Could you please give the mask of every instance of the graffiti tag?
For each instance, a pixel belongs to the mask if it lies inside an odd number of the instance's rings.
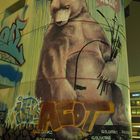
[[[25,61],[23,51],[23,44],[20,44],[21,38],[21,30],[22,32],[26,25],[26,22],[24,21],[22,21],[18,19],[16,19],[15,23],[12,24],[11,28],[7,27],[7,26],[2,29],[0,33],[0,51],[2,56],[0,58],[1,60],[16,64],[17,65],[22,65]],[[12,58],[11,60],[7,59],[6,60],[7,56],[7,55],[11,57]]]
[[[109,113],[109,114],[114,112],[114,106],[112,102],[99,102],[95,103],[69,102],[62,102],[64,103],[56,102],[46,102],[41,104],[41,110],[38,128],[43,131],[48,131],[48,130],[50,126],[53,131],[58,131],[64,127],[67,126],[80,127],[83,131],[90,132],[92,131],[95,123],[98,117],[103,113]]]
[[[97,0],[98,6],[102,6],[105,5],[109,6],[114,10],[117,12],[121,11],[120,10],[120,1],[118,0]]]
[[[40,111],[40,101],[35,98],[31,97],[28,97],[24,98],[20,96],[19,98],[18,96],[18,102],[17,100],[16,105],[14,109],[15,114],[16,122],[17,125],[26,124],[34,124],[38,123]]]

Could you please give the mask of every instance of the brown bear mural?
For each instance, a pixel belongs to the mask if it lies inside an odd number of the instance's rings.
[[[122,125],[127,124],[121,90],[119,88],[115,83],[117,78],[117,62],[116,58],[110,60],[112,48],[108,41],[104,31],[100,25],[90,14],[85,0],[52,0],[50,8],[51,11],[52,21],[44,37],[44,41],[42,49],[40,56],[40,61],[36,85],[36,96],[41,99],[45,101],[52,101],[63,102],[68,101],[93,102],[112,101],[115,106],[115,110],[113,114],[103,114],[97,119],[95,124],[100,125],[105,124],[110,117],[113,124],[117,124]],[[66,127],[56,133],[61,140],[64,139],[68,139],[74,140],[80,138],[78,136],[84,137],[84,134],[81,136],[82,132],[81,128]],[[106,86],[102,90],[101,82],[105,82]]]

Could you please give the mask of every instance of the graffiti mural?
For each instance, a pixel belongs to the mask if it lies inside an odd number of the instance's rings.
[[[1,55],[1,60],[6,61],[10,61],[8,56],[10,56],[16,61],[14,62],[9,62],[11,63],[18,64],[16,65],[21,65],[23,64],[25,60],[24,59],[23,46],[24,45],[20,44],[21,36],[21,31],[25,28],[26,24],[26,22],[24,21],[22,21],[18,19],[16,19],[15,23],[12,24],[11,28],[7,27],[5,27],[1,30],[0,35],[0,52],[2,52]]]
[[[20,6],[12,0],[10,7],[12,10],[6,7],[3,15],[0,14],[1,21],[0,34],[0,139],[5,140],[15,139],[19,140],[23,139],[48,140],[116,140],[120,139],[127,140],[131,140],[130,125],[129,90],[127,54],[124,13],[124,0],[65,0],[39,0],[25,1]],[[15,5],[19,6],[18,10],[13,10]]]

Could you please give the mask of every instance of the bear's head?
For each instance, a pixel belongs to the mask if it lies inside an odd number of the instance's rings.
[[[51,15],[54,23],[58,26],[62,26],[66,24],[67,24],[67,22],[71,19],[75,18],[81,14],[83,12],[87,11],[86,1],[84,0],[51,0],[51,8],[50,6],[51,11]]]

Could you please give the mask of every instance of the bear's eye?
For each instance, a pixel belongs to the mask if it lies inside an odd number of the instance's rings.
[[[65,8],[68,9],[70,8],[70,5],[66,5]]]

